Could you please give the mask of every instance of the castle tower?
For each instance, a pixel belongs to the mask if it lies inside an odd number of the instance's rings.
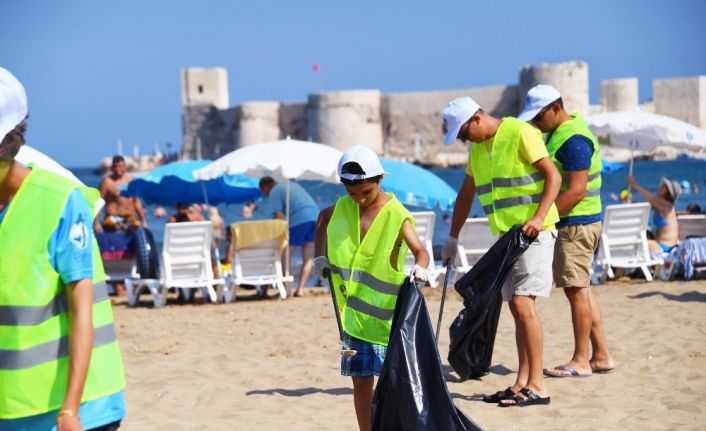
[[[234,128],[236,117],[234,109],[229,109],[228,79],[226,68],[215,68],[190,68],[181,70],[181,94],[183,110],[183,136],[182,157],[189,159],[206,158],[212,158],[234,149],[235,133]]]
[[[567,111],[576,111],[586,114],[589,108],[589,83],[588,64],[581,61],[573,61],[564,63],[531,65],[523,66],[520,72],[519,86],[520,94],[520,110],[524,107],[527,91],[534,86],[540,84],[547,84],[556,88],[560,93]]]
[[[257,102],[249,102],[243,103],[240,107],[240,119],[238,135],[238,146],[243,147],[249,145],[280,140],[279,116],[280,102],[275,102],[259,101]]]
[[[639,105],[638,94],[638,80],[635,76],[631,78],[623,78],[600,81],[601,89],[601,104],[607,112],[616,111],[635,111]]]

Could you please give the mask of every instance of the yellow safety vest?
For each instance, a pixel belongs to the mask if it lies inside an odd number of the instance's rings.
[[[65,204],[71,192],[78,188],[87,199],[91,208],[98,196],[97,190],[79,187],[74,183],[53,173],[35,168],[26,178],[12,201],[0,226],[0,419],[14,419],[45,413],[60,408],[66,393],[69,369],[69,342],[68,301],[66,287],[49,261],[48,250],[49,239],[58,225]],[[94,282],[92,314],[95,336],[82,402],[99,398],[118,392],[125,387],[125,381],[122,360],[114,329],[112,313],[96,239],[89,246],[93,247]],[[85,220],[85,227],[90,228],[93,220]]]
[[[492,233],[496,235],[502,232],[507,232],[513,225],[523,224],[534,216],[542,196],[544,184],[544,177],[537,169],[521,160],[519,156],[520,132],[522,128],[530,128],[539,135],[539,131],[522,121],[511,117],[505,117],[502,121],[495,135],[490,155],[484,145],[473,144],[471,151],[471,167],[480,202],[488,218]],[[553,224],[559,220],[556,207],[553,203],[545,218],[545,224]]]
[[[599,144],[595,137],[587,126],[582,116],[578,113],[571,113],[572,120],[565,121],[552,133],[546,145],[550,157],[562,176],[561,190],[566,190],[568,187],[568,175],[560,161],[556,160],[556,153],[561,147],[571,136],[578,135],[585,137],[592,143],[594,151],[591,159],[591,163],[588,174],[588,180],[585,194],[583,199],[579,202],[566,214],[560,214],[560,217],[584,216],[600,214],[602,210],[601,199],[600,194],[602,182],[601,174],[602,164],[600,157]]]
[[[397,251],[396,268],[389,263],[404,221],[409,220],[414,226],[414,219],[399,201],[391,194],[393,198],[386,203],[374,219],[362,242],[360,240],[360,206],[347,195],[338,200],[327,229],[327,255],[332,268],[333,284],[344,331],[355,337],[369,342],[387,346],[390,334],[392,319],[399,289],[405,279],[404,264],[407,246],[404,240]]]

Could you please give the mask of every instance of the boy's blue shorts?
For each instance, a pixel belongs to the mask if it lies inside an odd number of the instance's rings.
[[[316,222],[311,222],[307,222],[294,226],[290,227],[289,232],[289,246],[300,247],[304,246],[308,242],[315,242]]]
[[[342,355],[341,362],[341,374],[345,376],[365,377],[368,376],[379,376],[382,364],[385,358],[387,347],[382,345],[375,344],[353,337],[344,332],[344,340],[352,349],[357,351],[356,355],[348,357]]]

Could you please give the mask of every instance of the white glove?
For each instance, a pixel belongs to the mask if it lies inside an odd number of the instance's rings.
[[[443,265],[447,265],[447,263],[453,264],[456,258],[458,251],[458,239],[450,236],[447,241],[443,247],[442,252],[442,261]]]
[[[427,282],[429,278],[429,272],[427,268],[424,268],[419,265],[415,264],[412,271],[411,276],[414,280],[414,281]]]
[[[313,272],[316,278],[319,279],[323,278],[324,274],[323,275],[325,269],[331,270],[330,264],[328,260],[325,256],[317,256],[313,261]]]

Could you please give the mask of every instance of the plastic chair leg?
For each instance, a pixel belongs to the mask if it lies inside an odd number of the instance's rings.
[[[137,299],[139,296],[139,287],[134,284],[133,280],[129,279],[125,279],[125,289],[127,294],[128,300],[128,306],[133,307],[137,304]]]

